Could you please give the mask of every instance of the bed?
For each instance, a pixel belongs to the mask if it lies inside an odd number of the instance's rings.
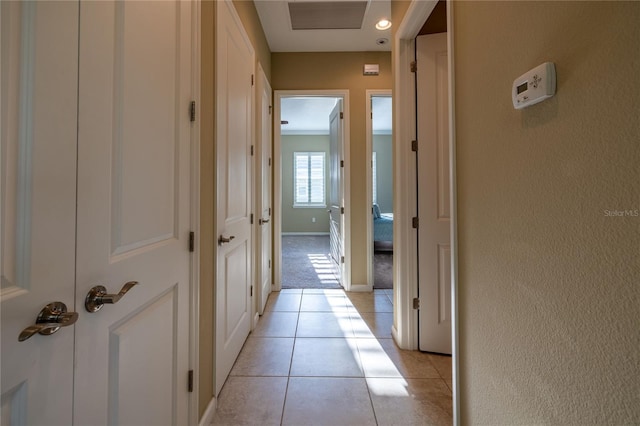
[[[374,251],[393,251],[393,213],[381,213],[379,206],[375,203],[373,206],[374,236]]]

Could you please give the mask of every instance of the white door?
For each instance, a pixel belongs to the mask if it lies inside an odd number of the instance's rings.
[[[76,308],[82,312],[76,327],[76,359],[74,420],[77,425],[103,424],[134,425],[187,424],[188,418],[189,277],[190,273],[189,234],[190,230],[190,135],[189,107],[191,99],[191,3],[178,1],[140,2],[103,1],[82,3],[80,10],[78,164],[78,223]],[[108,294],[118,294],[126,282],[139,282],[115,304],[104,304],[99,311],[90,314],[85,308],[85,297],[94,286],[103,285]]]
[[[217,105],[216,126],[217,204],[216,232],[219,238],[217,250],[216,315],[216,381],[216,395],[219,393],[250,330],[252,315],[250,289],[252,281],[252,232],[251,228],[252,170],[251,151],[253,119],[253,87],[254,51],[231,2],[220,0],[217,4],[216,93]]]
[[[420,299],[419,322],[420,326],[419,347],[424,351],[451,354],[451,256],[450,221],[450,184],[448,106],[448,71],[446,33],[417,37],[417,70],[418,162],[419,266],[419,291]]]
[[[0,289],[1,333],[1,425],[71,425],[72,415],[74,326],[66,326],[51,335],[36,334],[20,343],[18,337],[22,330],[35,323],[37,315],[45,305],[55,301],[63,302],[70,311],[74,310],[76,218],[75,213],[78,33],[78,4],[70,2],[2,2],[0,6],[1,30],[1,108],[0,112],[2,193],[1,200],[1,285]]]
[[[256,270],[258,289],[258,312],[262,315],[269,295],[271,291],[272,279],[271,265],[272,253],[272,232],[271,211],[272,175],[272,89],[261,67],[259,65],[257,80],[258,107],[256,119],[257,143],[257,151],[256,162],[257,166],[256,175],[256,208],[259,226],[256,234],[259,238],[256,242]]]
[[[158,3],[90,2],[81,4],[69,2],[9,3],[2,3],[2,99],[3,203],[2,207],[3,395],[2,424],[186,424],[189,329],[189,260],[188,245],[190,198],[190,127],[188,118],[191,84],[191,3]],[[15,345],[16,329],[33,322],[39,307],[56,299],[79,311],[73,339],[71,326],[49,336],[35,335]],[[124,282],[137,280],[140,284],[115,305],[108,304],[94,314],[85,310],[85,296],[94,285],[103,284],[109,293],[117,293]]]
[[[343,177],[344,165],[343,161],[344,157],[343,152],[343,123],[342,100],[339,99],[336,104],[329,117],[330,125],[330,164],[329,207],[328,211],[330,218],[330,253],[334,263],[336,277],[341,284],[344,273],[344,267],[343,256],[344,252],[343,235],[344,202],[343,197]]]

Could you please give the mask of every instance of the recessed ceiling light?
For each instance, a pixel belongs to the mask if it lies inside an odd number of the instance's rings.
[[[390,28],[391,28],[392,24],[390,20],[386,19],[382,19],[376,23],[376,29],[381,30],[386,30]]]

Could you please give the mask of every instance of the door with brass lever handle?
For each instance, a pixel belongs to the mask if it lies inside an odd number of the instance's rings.
[[[38,315],[35,324],[24,329],[20,334],[18,338],[20,342],[27,340],[35,334],[38,333],[42,335],[51,335],[58,331],[59,328],[74,324],[78,318],[78,312],[67,312],[67,306],[61,302],[52,302],[43,308]]]
[[[136,281],[130,281],[125,284],[118,294],[107,294],[107,290],[104,286],[100,285],[94,287],[90,290],[85,299],[85,307],[88,312],[93,313],[101,309],[104,304],[115,304],[133,287],[139,283]]]
[[[218,239],[218,245],[222,245],[231,242],[234,238],[235,240],[235,236],[230,236],[227,238],[222,235],[220,235]]]
[[[259,225],[263,225],[264,224],[269,223],[270,219],[259,219]]]

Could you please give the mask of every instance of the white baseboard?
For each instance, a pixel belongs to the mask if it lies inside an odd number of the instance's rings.
[[[216,409],[217,405],[217,401],[215,397],[213,398],[212,398],[207,407],[201,419],[200,418],[199,426],[210,426],[214,419]]]
[[[328,236],[330,232],[282,232],[283,237],[284,236]]]

